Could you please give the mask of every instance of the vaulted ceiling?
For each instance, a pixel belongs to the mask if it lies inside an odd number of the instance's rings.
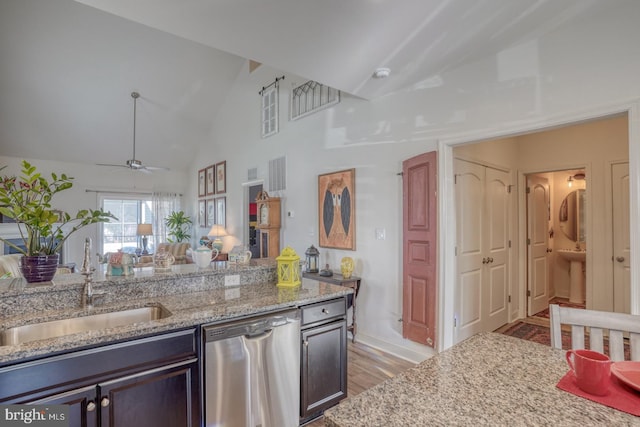
[[[171,165],[172,169],[186,170],[195,146],[207,140],[213,118],[222,105],[226,94],[247,58],[322,83],[367,100],[424,85],[446,72],[536,38],[559,27],[594,14],[611,4],[609,0],[347,0],[7,0],[0,2],[0,155],[80,162],[123,163],[132,156],[132,90],[139,91],[136,157],[151,165]],[[380,66],[392,69],[388,79],[372,79],[372,72]]]

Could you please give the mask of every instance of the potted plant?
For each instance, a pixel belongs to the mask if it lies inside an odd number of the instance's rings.
[[[20,267],[23,275],[28,282],[37,282],[50,281],[56,271],[62,246],[71,234],[88,225],[101,222],[108,222],[111,218],[116,219],[111,213],[100,210],[80,210],[73,216],[66,212],[54,209],[51,204],[53,197],[58,193],[71,188],[73,178],[63,174],[59,176],[52,172],[50,180],[41,175],[29,162],[23,159],[21,177],[7,176],[0,178],[0,214],[13,219],[18,223],[18,228],[25,247],[21,247],[1,237],[0,239],[23,255]]]
[[[167,239],[169,243],[179,243],[184,241],[188,241],[191,237],[189,231],[193,221],[182,211],[175,211],[165,218],[165,223],[169,229],[168,235],[174,237]]]

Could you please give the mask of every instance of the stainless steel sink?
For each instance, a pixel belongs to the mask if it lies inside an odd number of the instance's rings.
[[[0,336],[0,345],[15,345],[27,342],[73,334],[81,332],[104,329],[161,319],[168,317],[172,314],[160,305],[144,307],[78,317],[25,325],[4,330]]]

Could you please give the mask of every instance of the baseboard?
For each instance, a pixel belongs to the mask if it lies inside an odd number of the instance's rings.
[[[437,354],[434,349],[424,346],[423,345],[424,351],[413,350],[396,344],[381,340],[377,338],[359,332],[356,336],[356,341],[379,350],[393,355],[397,357],[408,361],[417,364]],[[420,346],[416,342],[415,346]]]

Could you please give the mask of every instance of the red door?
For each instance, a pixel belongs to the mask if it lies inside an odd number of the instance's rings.
[[[437,168],[437,152],[431,152],[403,161],[403,337],[413,341],[435,347],[436,301],[436,277],[437,265],[436,258],[437,220],[436,216],[437,208],[436,190]]]

